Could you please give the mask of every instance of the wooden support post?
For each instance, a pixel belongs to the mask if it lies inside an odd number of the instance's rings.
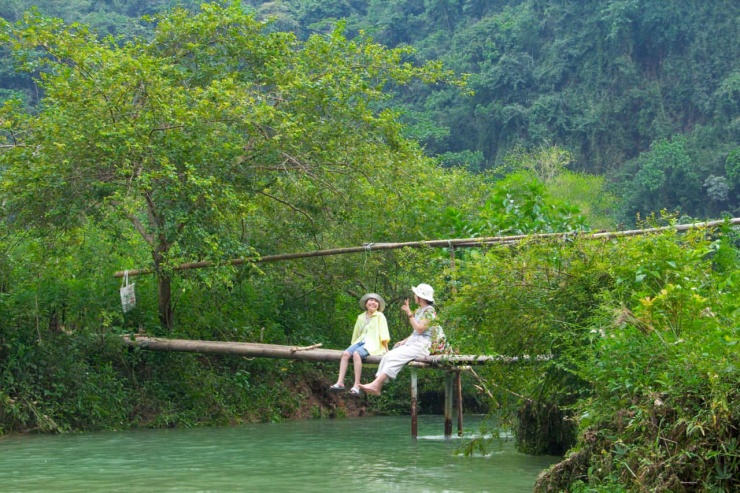
[[[455,381],[457,404],[457,412],[458,436],[463,436],[463,398],[462,394],[461,373],[460,371],[455,371]]]
[[[445,392],[444,415],[444,436],[447,437],[451,436],[452,432],[453,385],[453,373],[448,371],[445,375]]]
[[[417,405],[417,368],[410,368],[411,374],[411,436],[415,439],[418,435],[418,428]]]

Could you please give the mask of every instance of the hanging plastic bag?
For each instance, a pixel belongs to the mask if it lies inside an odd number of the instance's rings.
[[[122,305],[123,312],[125,313],[131,310],[135,307],[136,303],[135,290],[135,283],[129,283],[128,271],[127,270],[124,272],[124,276],[122,286],[120,289],[120,293]]]

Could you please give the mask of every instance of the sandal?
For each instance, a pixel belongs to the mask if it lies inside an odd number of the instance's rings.
[[[346,388],[342,385],[340,385],[334,384],[329,387],[329,391],[336,392],[344,391],[345,389]]]
[[[360,396],[362,391],[361,390],[359,387],[352,387],[349,392],[350,395],[355,396]]]

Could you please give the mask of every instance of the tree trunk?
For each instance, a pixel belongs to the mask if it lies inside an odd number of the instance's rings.
[[[158,287],[158,312],[160,323],[166,328],[168,332],[171,332],[173,328],[173,312],[171,300],[171,279],[169,276],[161,275],[161,271],[157,277]]]
[[[153,252],[154,267],[157,279],[158,293],[158,314],[161,325],[166,328],[169,333],[173,328],[173,314],[172,303],[171,280],[171,274],[163,272],[162,265],[163,256],[161,251],[166,251],[166,247],[160,246],[157,250]]]

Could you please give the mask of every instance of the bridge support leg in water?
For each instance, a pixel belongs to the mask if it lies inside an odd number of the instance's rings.
[[[454,375],[452,371],[445,374],[445,390],[444,413],[444,436],[447,437],[451,436],[452,432],[452,420],[453,398],[453,379]]]
[[[456,398],[457,400],[457,416],[458,432],[458,436],[463,436],[463,399],[462,395],[461,372],[456,370],[455,375]]]
[[[411,436],[415,439],[418,435],[418,428],[417,405],[417,397],[418,393],[417,388],[417,372],[416,368],[410,368],[411,374]]]

